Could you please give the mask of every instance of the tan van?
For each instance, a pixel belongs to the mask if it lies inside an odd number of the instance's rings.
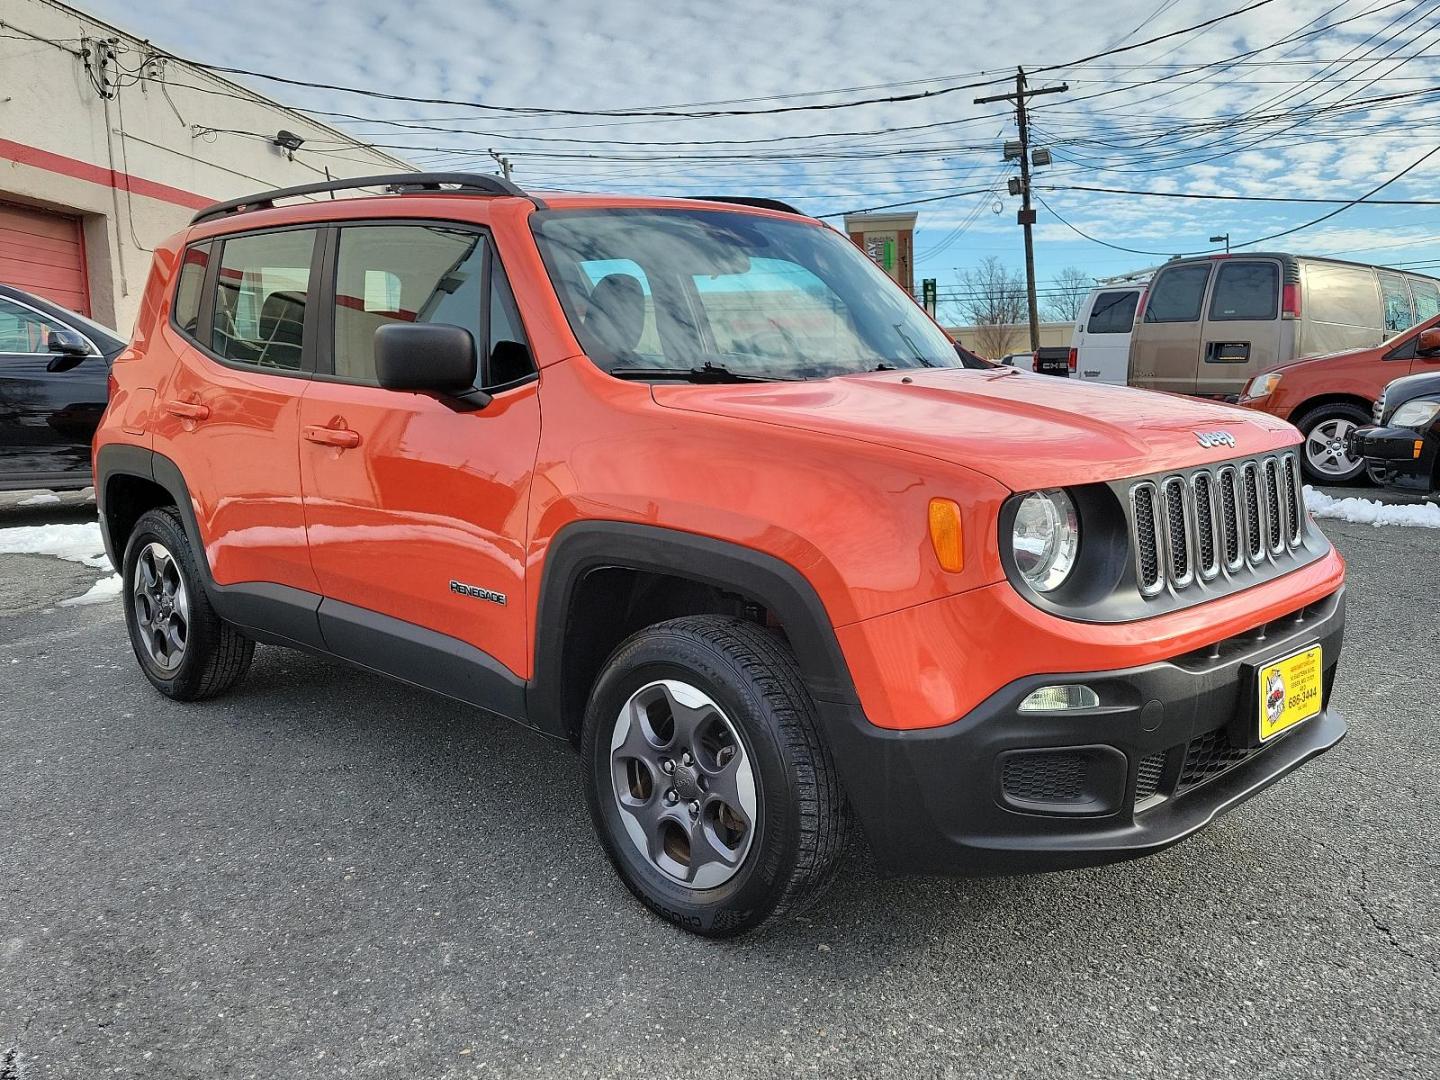
[[[1252,376],[1302,357],[1373,347],[1399,332],[1440,312],[1440,282],[1430,277],[1340,260],[1272,253],[1176,258],[1158,270],[1141,302],[1129,354],[1129,385],[1216,398],[1237,395]]]

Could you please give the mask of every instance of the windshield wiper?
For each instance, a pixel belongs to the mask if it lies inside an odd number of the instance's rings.
[[[664,367],[621,366],[609,369],[608,373],[617,378],[640,380],[651,378],[671,378],[699,384],[743,383],[797,380],[782,376],[752,374],[735,371],[722,365],[707,362],[701,366],[687,369]]]

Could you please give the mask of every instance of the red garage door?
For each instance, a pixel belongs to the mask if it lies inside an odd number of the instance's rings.
[[[90,312],[83,235],[80,219],[8,203],[0,203],[0,282],[29,291],[87,316]]]

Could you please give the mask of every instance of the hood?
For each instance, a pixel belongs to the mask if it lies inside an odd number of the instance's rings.
[[[1342,364],[1348,360],[1363,362],[1379,358],[1385,350],[1380,346],[1371,346],[1309,356],[1299,358],[1288,363],[1270,369],[1271,372],[1285,373],[1291,371],[1321,365]]]
[[[653,398],[663,407],[827,433],[941,459],[985,474],[1014,490],[1097,482],[1235,458],[1298,443],[1300,435],[1287,423],[1269,415],[1187,397],[1018,372],[948,369],[877,373],[794,383],[703,385],[655,384]],[[1229,431],[1236,445],[1202,446],[1197,432]]]

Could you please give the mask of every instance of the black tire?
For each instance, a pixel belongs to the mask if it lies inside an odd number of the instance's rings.
[[[145,676],[163,694],[176,700],[195,701],[217,696],[231,689],[249,671],[255,643],[219,618],[211,606],[203,585],[195,554],[178,513],[172,506],[148,510],[140,517],[126,545],[123,560],[123,596],[127,629],[135,655]],[[137,595],[136,583],[142,557],[157,544],[171,556],[176,574],[183,583],[186,608],[184,643],[172,668],[157,660],[145,641],[144,619],[136,612],[149,602]]]
[[[584,723],[581,747],[586,797],[602,847],[631,892],[657,915],[681,928],[704,936],[723,937],[749,930],[770,917],[791,914],[813,901],[828,885],[847,848],[851,818],[829,751],[819,735],[816,711],[790,649],[779,637],[754,623],[731,616],[690,616],[656,624],[633,635],[611,655],[592,692]],[[706,694],[737,730],[753,775],[758,808],[743,856],[729,879],[711,888],[694,888],[665,873],[626,832],[613,772],[611,745],[623,705],[661,679],[679,681]],[[668,778],[655,774],[662,784],[676,782],[679,772]]]
[[[1292,421],[1306,438],[1300,457],[1304,478],[1313,484],[1347,484],[1360,480],[1367,483],[1370,479],[1363,459],[1349,459],[1346,467],[1328,472],[1318,466],[1312,456],[1313,447],[1311,440],[1316,428],[1334,422],[1356,426],[1368,425],[1371,420],[1370,412],[1358,405],[1339,402],[1320,405],[1307,411]]]

